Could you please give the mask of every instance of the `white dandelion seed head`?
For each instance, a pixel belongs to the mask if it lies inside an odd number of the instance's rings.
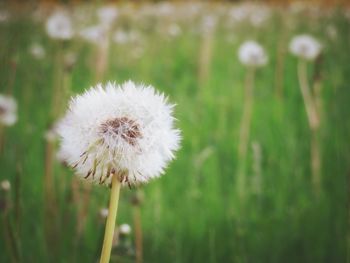
[[[268,62],[268,58],[265,52],[265,51],[261,45],[254,41],[246,41],[241,45],[239,49],[238,54],[239,59],[242,64],[248,66],[259,67],[264,66]]]
[[[94,25],[96,26],[91,26],[83,29],[79,32],[79,36],[83,39],[93,44],[95,44],[100,45],[107,37],[108,36],[107,31],[104,26],[98,25]]]
[[[123,235],[129,235],[131,232],[131,228],[129,224],[123,223],[125,224],[120,225],[119,228],[119,233]]]
[[[8,11],[4,10],[0,10],[0,23],[5,22],[7,22],[10,18],[10,13]]]
[[[129,36],[127,32],[122,30],[118,30],[114,33],[113,38],[114,42],[120,44],[126,44],[129,40]]]
[[[44,58],[46,54],[45,50],[42,45],[41,45],[38,43],[34,43],[29,47],[29,51],[32,56],[36,59],[40,59],[39,60]]]
[[[72,38],[74,34],[73,26],[71,18],[69,15],[62,11],[57,11],[51,15],[48,19],[46,23],[46,30],[48,34],[51,38],[64,40],[68,40]]]
[[[289,48],[291,53],[298,57],[308,60],[313,60],[320,54],[322,47],[321,45],[316,39],[309,35],[298,35],[293,38],[290,43]]]
[[[3,180],[2,182],[1,180],[0,186],[3,191],[9,191],[11,189],[11,185],[9,181],[10,180]]]
[[[107,218],[109,213],[109,212],[108,208],[101,208],[99,212],[100,217],[103,218]]]
[[[106,26],[110,26],[115,20],[118,16],[118,9],[115,7],[111,5],[107,5],[109,6],[104,6],[99,8],[97,11],[97,15],[99,20],[102,25]]]
[[[17,104],[16,100],[12,97],[3,95],[0,95],[0,123],[6,126],[11,126],[15,124],[17,120]]]
[[[129,81],[119,85],[110,82],[104,86],[100,84],[71,100],[69,110],[58,126],[58,132],[62,140],[60,154],[68,164],[74,168],[80,177],[95,183],[110,185],[113,174],[118,175],[123,185],[131,185],[145,183],[151,179],[158,177],[163,173],[169,161],[174,158],[174,153],[179,147],[180,131],[174,128],[174,119],[172,115],[174,105],[169,104],[166,97],[151,86],[137,85]]]
[[[181,27],[177,24],[176,23],[172,23],[168,28],[167,30],[169,35],[172,37],[176,37],[182,33]]]

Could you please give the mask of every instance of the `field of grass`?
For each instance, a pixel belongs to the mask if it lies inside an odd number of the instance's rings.
[[[59,141],[48,139],[48,131],[65,112],[69,98],[100,82],[114,81],[120,83],[129,80],[150,84],[167,94],[171,102],[176,103],[175,116],[183,137],[181,149],[163,177],[138,188],[122,188],[117,224],[128,223],[133,230],[122,246],[116,246],[112,253],[112,262],[135,262],[135,218],[142,222],[143,262],[210,262],[346,262],[348,248],[350,149],[350,10],[339,8],[328,9],[301,6],[284,7],[190,4],[170,4],[118,5],[118,16],[104,37],[99,37],[97,43],[91,43],[77,36],[65,41],[49,38],[44,25],[55,7],[0,6],[0,93],[12,95],[18,102],[18,122],[10,127],[0,127],[0,181],[10,180],[10,191],[0,190],[0,262],[98,262],[105,224],[99,212],[108,205],[109,189],[101,186],[90,186],[75,177],[73,170],[62,165],[56,157]],[[296,57],[289,53],[289,41],[297,34],[311,34],[322,44],[322,54],[316,61],[308,63],[309,84],[317,82],[320,88],[320,126],[317,137],[321,162],[321,190],[315,194],[311,179],[310,148],[311,135],[302,95],[299,86]],[[269,60],[266,66],[256,69],[252,115],[245,167],[246,182],[242,190],[244,198],[238,195],[237,176],[240,160],[238,153],[247,69],[238,61],[237,52],[242,42],[253,39],[265,48]],[[73,21],[76,32],[97,23],[96,6],[65,7]],[[136,195],[143,196],[140,206],[132,203]],[[33,52],[33,44],[42,47],[44,52]],[[119,39],[114,34],[120,31]]]

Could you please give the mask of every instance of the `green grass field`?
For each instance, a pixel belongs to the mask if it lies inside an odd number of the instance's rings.
[[[249,22],[249,18],[261,13],[262,7],[251,8],[250,15],[232,5],[187,4],[125,5],[118,6],[119,14],[109,31],[107,47],[90,43],[78,37],[63,41],[52,39],[46,34],[45,21],[54,8],[39,8],[2,5],[0,9],[0,93],[12,95],[18,102],[18,122],[10,127],[1,127],[0,181],[10,180],[11,191],[0,190],[0,262],[98,262],[101,250],[105,221],[99,217],[100,209],[108,206],[109,189],[98,185],[90,187],[75,177],[73,170],[60,164],[56,157],[59,141],[46,141],[45,134],[64,113],[70,96],[81,92],[99,82],[113,81],[120,83],[129,80],[150,84],[169,95],[170,101],[177,104],[175,114],[183,139],[181,149],[163,177],[136,189],[122,188],[117,224],[128,223],[133,228],[127,244],[134,251],[134,214],[140,211],[143,237],[143,259],[144,263],[167,262],[346,262],[348,248],[348,215],[350,156],[349,138],[350,130],[350,11],[340,8],[329,9],[264,7],[267,15],[256,25]],[[311,136],[303,100],[299,87],[296,57],[288,52],[290,38],[301,33],[310,34],[320,41],[323,47],[321,58],[308,64],[309,84],[317,80],[320,87],[321,123],[318,134],[321,160],[321,192],[314,194],[311,178],[310,142]],[[237,193],[237,169],[240,164],[237,150],[240,138],[239,133],[243,111],[246,69],[238,60],[237,54],[240,44],[249,39],[257,40],[265,49],[270,61],[265,67],[257,69],[254,88],[254,99],[246,165],[246,181],[243,200]],[[76,6],[68,8],[77,31],[83,27],[96,24],[95,6]],[[113,251],[113,262],[135,262],[135,255],[117,247]],[[126,43],[114,43],[112,33],[121,29],[130,35]],[[30,53],[30,48],[36,42],[46,51],[41,59]],[[131,199],[140,192],[144,197],[140,207],[132,205]],[[234,18],[232,9],[243,15],[242,19]]]

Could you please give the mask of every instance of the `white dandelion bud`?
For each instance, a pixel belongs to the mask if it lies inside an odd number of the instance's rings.
[[[321,45],[316,39],[309,35],[298,35],[293,38],[290,43],[289,48],[291,53],[298,57],[308,60],[313,60],[320,54],[322,47]]]
[[[48,34],[51,38],[64,40],[68,40],[72,38],[74,34],[74,32],[72,22],[70,16],[69,16],[65,13],[61,11],[57,11],[49,17],[46,23],[46,30]]]
[[[262,46],[256,42],[254,41],[245,41],[240,47],[238,52],[238,56],[240,61],[243,65],[255,67],[259,67],[263,66],[268,62],[268,58]]]
[[[6,126],[11,126],[15,124],[17,120],[17,104],[16,100],[12,97],[3,95],[0,95],[0,124],[2,124]]]
[[[129,81],[121,85],[109,83],[105,87],[99,85],[72,99],[67,113],[58,126],[58,132],[62,140],[60,154],[76,171],[79,176],[92,182],[109,185],[113,175],[118,175],[123,185],[132,185],[146,182],[161,175],[170,160],[174,159],[174,152],[179,148],[180,132],[173,127],[174,118],[172,117],[173,105],[167,103],[167,99],[164,95],[159,93],[151,86],[137,85]]]

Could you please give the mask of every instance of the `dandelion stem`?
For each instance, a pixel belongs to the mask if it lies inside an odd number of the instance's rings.
[[[252,114],[253,100],[254,78],[255,72],[254,68],[250,68],[247,73],[245,87],[245,93],[243,113],[240,130],[239,144],[238,146],[239,168],[237,180],[237,185],[238,189],[237,190],[240,198],[244,198],[243,197],[245,191],[246,177],[245,173],[247,156],[247,151],[249,140],[251,122]]]
[[[115,173],[112,178],[112,184],[110,200],[109,207],[109,211],[107,219],[103,244],[101,256],[100,263],[108,263],[110,258],[111,251],[114,232],[118,206],[120,189],[121,184],[120,184],[119,180],[119,176]]]
[[[319,195],[321,188],[321,163],[318,134],[320,123],[318,108],[317,102],[312,93],[308,84],[307,73],[307,65],[305,60],[299,60],[298,69],[298,75],[300,87],[304,102],[308,118],[309,125],[311,133],[311,179],[314,190],[317,196]]]
[[[316,110],[316,106],[309,87],[307,77],[307,66],[306,61],[302,60],[299,60],[298,67],[298,75],[300,87],[304,102],[308,118],[310,129],[317,129],[319,125],[319,120],[318,115]]]
[[[135,205],[134,208],[134,215],[135,235],[135,239],[136,257],[136,263],[142,263],[143,261],[143,250],[142,233],[141,218],[140,211],[140,207],[139,205]]]

